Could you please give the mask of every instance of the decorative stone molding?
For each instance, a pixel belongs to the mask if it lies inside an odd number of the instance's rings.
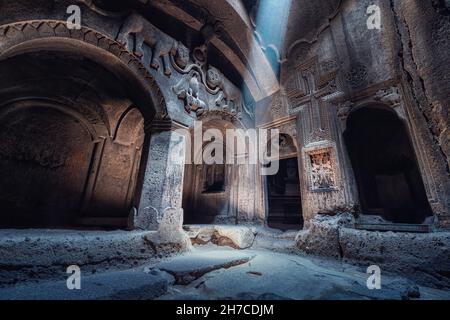
[[[157,28],[141,15],[134,13],[127,17],[121,28],[119,35],[117,36],[117,40],[125,46],[130,52],[134,52],[135,55],[142,58],[145,54],[143,45],[146,44],[153,50],[150,59],[150,66],[158,71],[161,60],[163,64],[164,75],[171,76],[172,70],[170,69],[169,54],[175,54],[179,46],[178,42],[168,36]],[[132,37],[134,40],[132,45]]]
[[[392,87],[380,90],[375,95],[375,100],[378,100],[384,103],[393,107],[395,107],[399,105],[402,101],[402,96],[401,96],[399,88],[392,86]]]
[[[166,103],[162,93],[154,78],[144,66],[139,58],[127,50],[122,44],[95,30],[85,27],[81,27],[81,29],[69,29],[65,21],[53,20],[32,20],[0,26],[0,60],[10,56],[12,50],[19,45],[38,39],[50,39],[57,41],[68,39],[75,42],[77,41],[85,44],[94,46],[114,56],[127,66],[144,84],[153,98],[158,118],[163,118],[167,117]]]
[[[395,110],[399,117],[405,120],[406,118],[405,111],[403,105],[403,99],[399,88],[395,86],[391,86],[393,87],[386,88],[379,91],[375,94],[374,99],[383,103],[389,106]]]
[[[241,93],[218,69],[207,65],[207,47],[203,45],[193,50],[192,57],[193,61],[190,60],[190,52],[184,47],[179,46],[177,52],[170,55],[170,60],[173,68],[184,77],[172,88],[178,98],[184,101],[185,111],[192,117],[200,117],[205,110],[212,109],[216,109],[231,113],[241,120],[244,113],[253,120],[254,114],[246,106]]]
[[[293,138],[293,140],[297,147],[297,124],[296,126],[297,117],[296,115],[292,115],[286,117],[280,118],[275,121],[258,126],[259,128],[266,129],[277,129],[279,130],[281,134],[285,134],[288,135]]]

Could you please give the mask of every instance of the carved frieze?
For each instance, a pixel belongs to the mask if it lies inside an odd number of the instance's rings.
[[[190,77],[183,77],[173,88],[174,93],[176,94],[179,99],[183,100],[186,112],[190,114],[194,113],[198,117],[204,112],[207,107],[205,102],[200,98],[200,86],[199,79],[200,75],[196,71],[192,71]]]
[[[144,56],[144,50],[143,45],[146,44],[151,48],[152,52],[150,59],[150,66],[155,69],[159,69],[162,61],[164,74],[168,76],[171,75],[172,71],[170,67],[169,55],[177,53],[178,42],[168,36],[154,26],[147,20],[139,14],[131,14],[125,21],[118,36],[118,41],[125,45],[129,51],[140,57]]]
[[[176,52],[170,56],[171,63],[174,69],[184,77],[177,85],[172,88],[180,99],[184,100],[186,113],[187,112],[198,117],[207,109],[215,109],[230,113],[241,120],[243,113],[247,114],[250,118],[254,117],[253,112],[246,106],[241,93],[217,68],[207,64],[207,47],[203,45],[194,49],[192,54],[183,46],[179,46]],[[189,82],[189,88],[185,85]]]

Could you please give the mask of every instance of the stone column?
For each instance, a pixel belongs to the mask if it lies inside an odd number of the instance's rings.
[[[134,229],[157,230],[166,212],[176,212],[182,224],[183,214],[182,203],[184,172],[185,165],[184,164],[186,149],[186,138],[187,137],[173,130],[181,128],[171,121],[163,120],[159,120],[152,123],[151,138],[148,150],[146,167],[137,211],[134,216],[132,226]]]

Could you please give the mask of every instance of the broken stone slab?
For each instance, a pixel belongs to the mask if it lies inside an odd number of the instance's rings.
[[[0,288],[0,300],[143,300],[154,299],[166,293],[168,286],[168,277],[162,273],[146,273],[142,270],[134,269],[129,270],[99,274],[83,277],[83,272],[81,275],[81,288],[70,290],[68,289],[66,280],[60,281],[54,281],[7,288]]]
[[[216,226],[215,229],[219,237],[230,239],[237,249],[246,249],[251,247],[254,241],[255,237],[254,233],[252,232],[250,228],[243,226]]]
[[[215,225],[211,226],[209,225],[205,226],[201,225],[184,226],[190,236],[193,244],[203,245],[208,243],[212,243],[221,246],[228,246],[237,249],[246,249],[251,247],[255,239],[255,234],[250,227],[242,226]]]
[[[178,256],[163,262],[157,264],[155,267],[170,274],[175,277],[175,284],[186,285],[206,274],[212,271],[220,269],[226,269],[246,263],[253,259],[254,255],[232,250],[213,250],[215,251],[195,252],[189,253],[188,255]]]

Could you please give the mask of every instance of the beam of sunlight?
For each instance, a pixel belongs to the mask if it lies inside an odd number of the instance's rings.
[[[267,56],[274,70],[275,74],[279,73],[279,61],[284,48],[284,41],[289,19],[289,14],[292,3],[292,0],[260,0],[258,6],[256,14],[256,24],[255,31],[263,46]]]

